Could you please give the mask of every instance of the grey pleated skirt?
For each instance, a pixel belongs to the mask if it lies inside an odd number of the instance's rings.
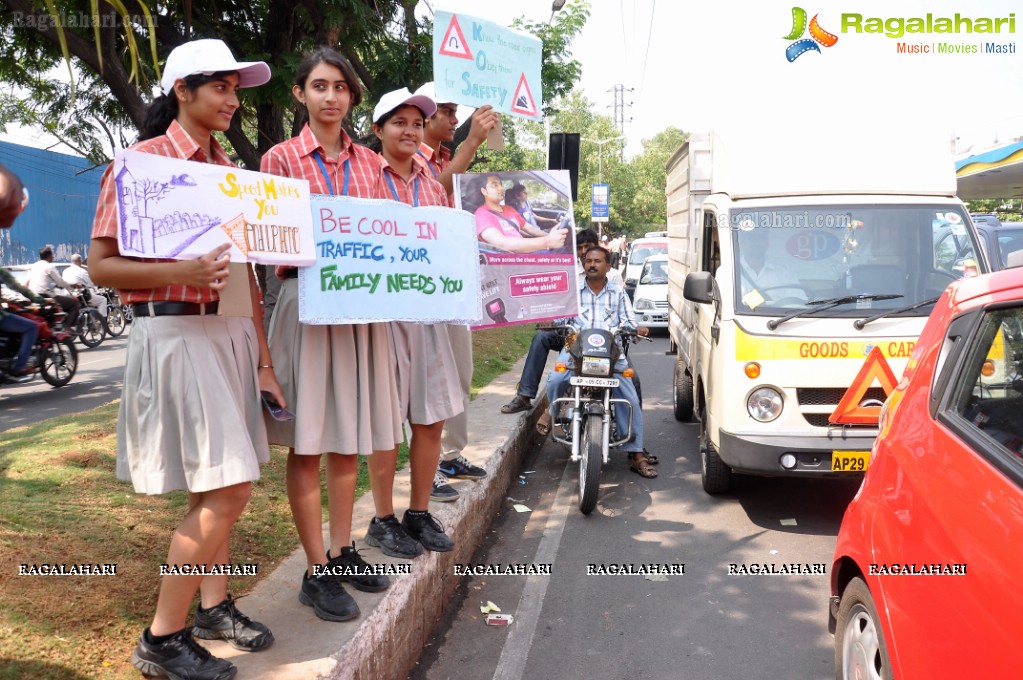
[[[421,324],[396,322],[391,324],[393,333],[402,415],[413,424],[431,424],[453,417],[463,411],[463,395],[458,371],[447,324]]]
[[[269,450],[261,408],[256,367],[258,363],[258,343],[251,317],[187,316],[136,317],[129,338],[124,382],[117,428],[117,477],[131,482],[138,493],[159,494],[182,489],[199,493],[259,479],[259,464],[269,461]]]
[[[269,327],[269,340],[275,372],[290,410],[296,414],[295,421],[281,422],[266,418],[268,434],[272,443],[290,447],[302,455],[319,455],[326,452],[370,454],[375,450],[390,450],[402,442],[401,415],[390,323],[325,325],[307,325],[299,322],[298,279],[286,279],[283,284]]]

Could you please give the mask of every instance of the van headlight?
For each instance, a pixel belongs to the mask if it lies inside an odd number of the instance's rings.
[[[652,310],[656,309],[655,304],[650,300],[641,298],[637,300],[633,308],[638,311],[648,310]]]
[[[751,417],[760,422],[770,422],[777,418],[781,413],[783,406],[783,399],[781,394],[773,388],[767,387],[763,387],[756,390],[749,395],[747,402],[747,409]]]

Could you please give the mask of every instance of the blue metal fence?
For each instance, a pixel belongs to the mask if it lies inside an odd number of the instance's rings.
[[[30,194],[29,206],[10,229],[0,230],[0,265],[28,264],[38,260],[38,250],[46,244],[54,245],[56,261],[68,261],[72,253],[79,253],[87,258],[93,219],[99,194],[100,180],[106,165],[90,169],[93,164],[87,159],[0,141],[0,162],[18,175]]]

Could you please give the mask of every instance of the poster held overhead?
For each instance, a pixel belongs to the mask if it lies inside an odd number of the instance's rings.
[[[434,15],[433,49],[434,79],[437,101],[452,102],[475,107],[490,105],[497,111],[531,120],[540,120],[542,100],[541,67],[542,42],[536,37],[469,15],[438,11]]]

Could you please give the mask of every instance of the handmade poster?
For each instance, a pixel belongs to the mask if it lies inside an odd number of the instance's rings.
[[[578,314],[578,285],[576,269],[575,235],[569,174],[563,170],[553,171],[521,171],[454,175],[456,206],[472,215],[482,268],[481,293],[483,312],[474,329],[573,317]]]
[[[113,170],[118,202],[118,242],[121,255],[151,258],[196,259],[221,244],[230,243],[231,261],[302,266],[315,262],[308,182],[209,163],[199,163],[128,150],[116,153]]]
[[[542,103],[541,64],[542,42],[537,38],[473,16],[436,10],[434,22],[433,47],[434,79],[437,101],[452,102],[475,107],[490,105],[497,111],[532,120],[540,120]]]
[[[400,202],[314,194],[312,199],[315,264],[299,269],[299,316],[301,322],[310,324],[363,323],[394,320],[429,323],[471,323],[480,317],[480,260],[471,216],[449,207],[412,207]]]

